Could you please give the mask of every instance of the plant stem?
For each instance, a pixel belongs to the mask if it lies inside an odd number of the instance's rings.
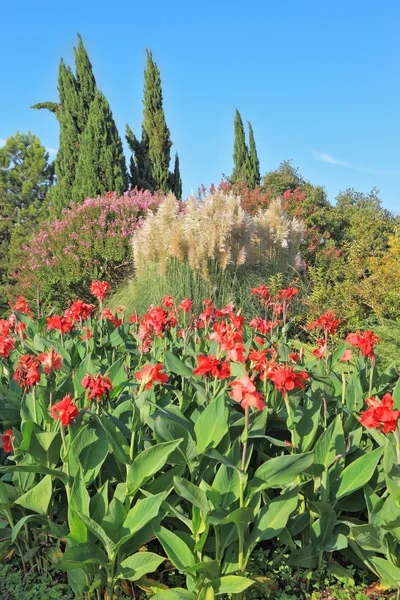
[[[71,495],[70,486],[69,482],[70,474],[68,459],[68,452],[65,434],[65,429],[64,425],[61,424],[61,434],[64,451],[64,461],[66,466],[66,470],[68,478],[68,482],[65,486],[67,496],[68,504],[70,503]]]
[[[246,463],[247,445],[248,436],[249,422],[249,408],[247,405],[245,408],[245,422],[243,436],[243,446],[242,457],[241,468],[242,472],[245,472]]]

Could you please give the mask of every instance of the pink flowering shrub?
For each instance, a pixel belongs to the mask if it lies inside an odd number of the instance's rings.
[[[113,284],[127,277],[132,264],[130,238],[148,210],[154,210],[162,200],[162,196],[148,191],[127,191],[121,198],[111,192],[102,197],[86,199],[83,204],[71,203],[70,208],[64,210],[60,218],[44,223],[41,230],[24,248],[26,253],[22,264],[15,265],[16,287],[28,297],[37,298],[39,290],[41,300],[46,303],[62,304],[66,298],[85,296],[91,280],[106,278]]]

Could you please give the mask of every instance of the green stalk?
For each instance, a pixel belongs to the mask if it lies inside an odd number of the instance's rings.
[[[68,482],[65,486],[67,497],[68,504],[70,503],[71,495],[69,480],[70,478],[70,473],[68,459],[68,452],[65,434],[65,429],[64,425],[61,424],[61,434],[64,451],[64,459],[66,467],[66,470],[68,478]]]

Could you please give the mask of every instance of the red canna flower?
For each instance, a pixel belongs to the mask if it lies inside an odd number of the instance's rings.
[[[38,355],[38,359],[42,364],[44,368],[44,373],[49,374],[56,370],[60,370],[62,365],[62,360],[60,355],[55,352],[53,348],[49,348],[51,349],[46,353],[42,353]]]
[[[138,313],[134,313],[129,319],[129,321],[132,325],[133,324],[140,322],[140,320],[137,314]]]
[[[10,322],[4,319],[0,319],[0,336],[8,337],[6,336],[8,336],[10,332],[11,324]]]
[[[259,317],[256,317],[249,322],[249,326],[254,328],[258,331],[264,335],[267,335],[273,329],[274,325],[275,324],[271,321],[267,321]]]
[[[298,288],[286,288],[288,289],[284,289],[279,292],[279,298],[286,300],[290,300],[293,296],[298,294],[299,292]]]
[[[47,328],[50,332],[50,330],[57,329],[63,334],[67,332],[70,332],[73,324],[70,318],[63,317],[56,315],[55,316],[47,317]]]
[[[300,354],[293,351],[293,352],[289,354],[289,359],[295,363],[296,363],[301,359]]]
[[[26,300],[21,296],[20,295],[18,299],[16,302],[11,308],[16,311],[24,314],[33,315],[33,313],[28,304]]]
[[[22,339],[26,339],[27,337],[28,336],[24,333],[26,328],[26,327],[25,323],[21,322],[19,324],[15,326],[15,331],[19,337],[20,336]]]
[[[336,331],[337,328],[341,321],[335,317],[334,311],[328,311],[315,321],[308,325],[307,329],[311,330],[317,327],[321,329],[325,332],[327,332],[333,335]]]
[[[91,304],[87,304],[82,301],[78,299],[74,301],[70,307],[65,311],[64,316],[66,319],[70,319],[72,321],[79,321],[80,319],[85,320],[90,317],[94,310],[95,310],[95,306]]]
[[[304,389],[305,385],[305,381],[307,381],[309,377],[308,373],[304,372],[295,372],[291,366],[278,365],[266,376],[273,381],[275,388],[282,392],[284,394],[296,388]]]
[[[160,363],[154,365],[148,364],[144,365],[142,369],[134,374],[135,378],[144,385],[145,383],[145,389],[150,389],[154,383],[158,381],[163,384],[168,380],[168,376],[160,371],[164,366]]]
[[[13,433],[11,429],[7,429],[3,435],[2,433],[2,449],[7,453],[11,453],[13,450],[12,439],[13,441]]]
[[[189,298],[185,298],[179,305],[178,308],[182,309],[185,313],[189,313],[191,311],[192,307],[192,302]]]
[[[104,309],[101,316],[104,318],[106,318],[111,321],[116,328],[120,326],[121,325],[123,321],[122,318],[116,319],[115,318],[110,309]]]
[[[173,307],[174,305],[174,301],[172,296],[164,296],[162,300],[162,306],[167,307]]]
[[[256,391],[256,388],[252,380],[248,376],[244,376],[228,384],[233,388],[229,395],[235,400],[240,403],[243,408],[254,406],[258,410],[263,410],[265,407],[265,403],[262,394]]]
[[[0,355],[4,357],[4,358],[8,358],[9,357],[9,353],[15,349],[15,343],[13,339],[9,337],[4,336],[0,336]]]
[[[93,398],[99,403],[101,399],[104,395],[109,396],[109,391],[112,390],[112,385],[110,380],[107,376],[103,376],[99,373],[94,377],[90,374],[88,374],[82,379],[81,384],[84,388],[90,390],[88,397],[89,400]]]
[[[350,343],[352,346],[360,348],[363,357],[367,356],[372,359],[374,359],[374,351],[373,349],[374,345],[380,341],[380,337],[373,335],[372,330],[368,330],[360,333],[350,333],[346,338],[346,342]]]
[[[17,364],[17,368],[14,374],[14,380],[17,381],[18,385],[28,391],[30,387],[35,385],[40,382],[40,375],[39,368],[40,364],[39,360],[35,357],[28,354],[20,358]]]
[[[70,394],[67,394],[61,401],[51,407],[51,413],[53,418],[61,421],[62,426],[68,426],[73,419],[80,413],[76,405],[72,400]]]
[[[327,343],[325,339],[318,339],[317,341],[316,339],[317,348],[313,350],[312,354],[318,358],[321,359],[325,357],[326,357],[327,347]]]
[[[85,326],[82,327],[82,332],[85,332],[79,337],[83,340],[88,340],[92,338],[93,337],[89,327]]]
[[[369,408],[362,413],[361,414],[360,421],[366,428],[375,428],[381,431],[382,430],[387,434],[396,430],[398,420],[400,414],[400,410],[393,410],[394,401],[390,393],[386,393],[380,403],[374,396],[365,400]]]
[[[260,296],[264,301],[268,301],[270,298],[269,289],[267,286],[263,285],[264,286],[260,286],[257,288],[252,288],[251,290],[251,294],[254,295]]]
[[[108,282],[106,281],[92,281],[90,288],[90,292],[99,300],[103,300],[106,296],[108,292],[110,292],[111,288]]]
[[[216,377],[222,380],[226,379],[230,377],[230,366],[228,362],[218,360],[215,356],[211,355],[197,357],[198,363],[198,367],[193,370],[193,375],[201,375],[204,377],[209,376]]]
[[[351,361],[352,357],[352,351],[349,349],[347,349],[344,353],[342,357],[340,359],[341,362],[347,362]]]

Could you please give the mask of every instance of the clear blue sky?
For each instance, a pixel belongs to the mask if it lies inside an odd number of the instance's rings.
[[[232,165],[234,110],[238,107],[244,119],[252,122],[263,173],[277,167],[282,160],[291,159],[308,181],[325,186],[332,201],[340,190],[350,187],[366,192],[377,186],[385,206],[400,213],[400,48],[399,39],[400,3],[396,0],[246,0],[151,0],[96,0],[40,1],[4,2],[1,12],[2,57],[0,105],[0,140],[18,131],[33,131],[47,147],[55,149],[58,143],[58,124],[53,114],[28,108],[37,101],[57,100],[57,76],[60,57],[72,65],[77,30],[81,33],[93,66],[98,85],[109,101],[122,138],[127,121],[135,132],[140,133],[145,46],[150,48],[161,72],[166,115],[175,149],[179,152],[185,194],[202,184],[219,183],[222,173],[231,173]]]

